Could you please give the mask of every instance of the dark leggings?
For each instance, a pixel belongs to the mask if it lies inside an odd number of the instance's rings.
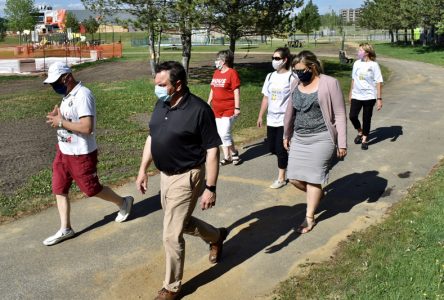
[[[353,99],[352,98],[351,103],[349,117],[355,129],[362,129],[362,136],[368,136],[370,131],[371,121],[373,110],[374,104],[375,106],[376,101],[375,99],[371,100],[364,100],[366,101]],[[358,118],[361,108],[363,108],[362,128],[360,122]]]
[[[281,169],[285,169],[287,168],[288,160],[288,153],[284,147],[283,144],[283,138],[284,128],[283,126],[279,127],[275,127],[267,126],[267,136],[269,147],[269,151],[277,156],[278,164],[278,168]]]

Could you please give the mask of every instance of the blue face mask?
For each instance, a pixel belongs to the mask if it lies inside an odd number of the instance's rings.
[[[166,87],[162,87],[157,85],[155,87],[155,93],[158,99],[166,103],[170,103],[172,96],[175,94],[169,95]]]
[[[55,83],[51,85],[55,92],[57,93],[65,96],[67,93],[67,88],[64,84],[60,83]]]

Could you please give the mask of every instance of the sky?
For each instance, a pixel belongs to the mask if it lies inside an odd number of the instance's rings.
[[[363,4],[364,0],[313,0],[313,3],[317,5],[319,9],[319,14],[324,14],[334,9],[338,14],[339,9],[348,8],[359,8]],[[63,0],[43,1],[35,0],[35,5],[45,4],[54,8],[77,9],[84,9],[82,2],[79,0]],[[3,9],[5,4],[6,0],[0,0],[0,15],[4,15]],[[307,4],[308,0],[303,1]]]

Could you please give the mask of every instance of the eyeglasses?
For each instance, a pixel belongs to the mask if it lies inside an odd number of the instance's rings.
[[[293,69],[293,73],[294,72],[297,74],[301,75],[306,72],[308,68],[303,68],[305,69]]]
[[[280,57],[274,57],[273,55],[272,60],[274,60],[278,61],[284,59]]]

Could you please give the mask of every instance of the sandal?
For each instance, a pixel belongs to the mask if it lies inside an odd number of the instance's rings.
[[[315,219],[314,217],[306,216],[306,217],[303,223],[298,227],[297,232],[301,233],[299,234],[304,234],[309,232],[313,229],[316,224]]]
[[[223,159],[220,161],[220,165],[223,166],[228,165],[233,163],[233,161],[229,159]]]
[[[237,150],[236,152],[232,154],[232,161],[233,165],[238,165],[240,162],[240,158]]]

